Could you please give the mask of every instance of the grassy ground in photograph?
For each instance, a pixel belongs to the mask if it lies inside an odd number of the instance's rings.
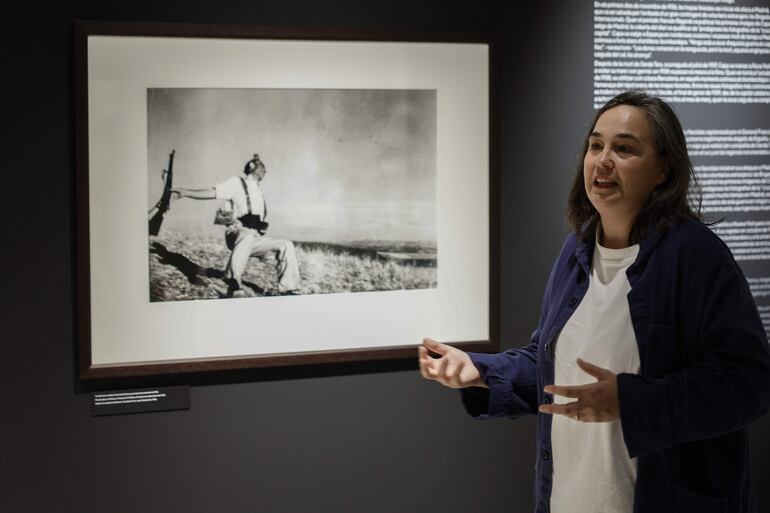
[[[314,242],[295,242],[301,278],[300,294],[308,294],[420,289],[437,287],[436,248],[422,243],[397,243],[377,241],[361,241],[347,244],[333,244]],[[227,297],[227,287],[223,280],[224,272],[230,253],[222,239],[197,238],[174,232],[162,232],[160,236],[149,238],[150,276],[150,300],[154,302],[222,298]],[[277,286],[276,261],[274,257],[264,258],[252,258],[243,277],[244,290],[248,296],[270,295]]]

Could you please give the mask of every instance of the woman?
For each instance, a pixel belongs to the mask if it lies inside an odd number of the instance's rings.
[[[613,98],[597,112],[588,134],[569,198],[567,217],[573,231],[566,240],[545,288],[540,322],[528,346],[493,355],[468,353],[426,338],[418,356],[423,377],[460,390],[467,411],[476,418],[514,417],[538,412],[536,507],[537,512],[748,512],[757,510],[750,477],[747,426],[765,413],[770,405],[770,353],[766,335],[744,276],[725,245],[702,222],[699,209],[692,205],[687,192],[694,178],[681,125],[667,102],[632,90]]]

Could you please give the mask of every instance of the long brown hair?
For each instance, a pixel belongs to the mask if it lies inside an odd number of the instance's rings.
[[[608,110],[621,105],[633,106],[643,111],[652,129],[658,154],[662,161],[666,179],[654,189],[643,205],[632,227],[629,238],[631,243],[638,243],[649,233],[657,229],[664,229],[684,219],[692,219],[703,221],[701,210],[702,194],[688,154],[684,133],[678,118],[669,104],[663,100],[640,91],[626,91],[611,99],[597,111],[586,136],[575,170],[574,179],[568,199],[566,218],[568,225],[581,240],[593,236],[599,219],[599,214],[590,202],[585,189],[583,174],[583,160],[588,149],[589,139],[600,116]]]

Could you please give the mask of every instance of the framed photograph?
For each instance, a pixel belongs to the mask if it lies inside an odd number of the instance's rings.
[[[498,350],[497,178],[492,110],[493,42],[483,36],[396,35],[370,32],[268,29],[243,26],[89,22],[75,22],[78,335],[81,379],[88,379],[412,357],[426,335],[474,351]]]

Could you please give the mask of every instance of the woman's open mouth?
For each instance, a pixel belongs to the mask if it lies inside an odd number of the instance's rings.
[[[612,180],[604,178],[596,178],[593,183],[595,187],[602,189],[609,189],[617,186],[616,182]]]

